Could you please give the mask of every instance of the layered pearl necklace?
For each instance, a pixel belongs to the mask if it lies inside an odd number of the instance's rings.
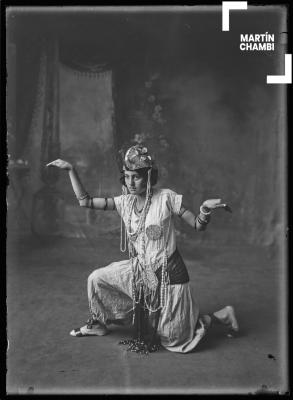
[[[128,222],[127,220],[126,230],[128,238],[132,241],[136,241],[137,238],[140,233],[144,230],[146,217],[150,207],[152,195],[152,191],[147,197],[142,210],[140,214],[138,225],[134,231],[131,231],[131,219],[132,213],[136,204],[137,199],[135,196],[130,202],[128,216]]]
[[[131,262],[133,278],[132,285],[133,311],[135,308],[135,304],[140,303],[144,279],[148,272],[146,268],[146,250],[145,237],[146,233],[145,226],[146,219],[151,203],[153,193],[150,191],[147,193],[145,202],[142,210],[138,211],[137,206],[137,197],[130,198],[126,207],[127,211],[127,219],[125,225],[125,229],[127,234],[129,255]],[[167,264],[168,262],[166,244],[165,244],[163,254],[160,291],[159,299],[159,303],[157,307],[153,308],[150,303],[148,305],[146,297],[144,297],[144,303],[149,312],[155,312],[165,307],[167,303],[167,289],[169,281],[167,270]],[[134,262],[135,258],[134,243],[139,240],[138,244],[139,246],[138,253],[140,254],[141,258],[142,271],[137,274],[136,263]],[[139,217],[138,224],[134,230],[131,229],[131,222],[133,211]],[[126,242],[123,250],[124,252],[126,249]],[[133,314],[133,324],[134,322],[135,314]],[[157,278],[153,275],[153,279],[157,280]],[[164,236],[163,241],[165,243],[166,239]]]

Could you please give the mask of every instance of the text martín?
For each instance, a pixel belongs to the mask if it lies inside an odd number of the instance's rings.
[[[267,32],[263,34],[240,34],[240,50],[245,51],[274,51],[274,34],[270,34]]]

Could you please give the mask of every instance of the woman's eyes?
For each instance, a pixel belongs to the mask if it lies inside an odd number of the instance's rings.
[[[141,179],[141,177],[137,176],[133,176],[134,180],[136,180],[136,181]],[[130,176],[126,176],[125,178],[126,180],[130,180],[132,178]]]

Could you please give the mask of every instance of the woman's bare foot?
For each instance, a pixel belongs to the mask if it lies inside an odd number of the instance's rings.
[[[220,322],[228,327],[229,327],[230,331],[235,333],[239,331],[239,325],[236,318],[234,308],[231,306],[227,306],[222,309],[212,314]]]

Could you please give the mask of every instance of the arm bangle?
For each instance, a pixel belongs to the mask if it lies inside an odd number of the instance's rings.
[[[211,211],[205,212],[207,211],[203,211],[203,207],[204,208],[202,204],[200,207],[200,213],[202,213],[204,215],[210,215],[211,213]]]
[[[200,225],[204,225],[204,226],[208,224],[209,221],[206,222],[200,219],[198,215],[197,217],[195,217],[194,225],[194,229],[197,230],[197,221]]]
[[[197,217],[197,221],[202,225],[206,225],[210,222],[208,220],[206,221],[202,220],[198,215]]]
[[[86,193],[78,197],[77,195],[77,200],[81,201],[82,200],[87,199],[85,198],[89,198],[89,194],[87,193]]]
[[[188,210],[186,208],[182,206],[179,212],[178,216],[181,217],[182,217],[182,215]]]

